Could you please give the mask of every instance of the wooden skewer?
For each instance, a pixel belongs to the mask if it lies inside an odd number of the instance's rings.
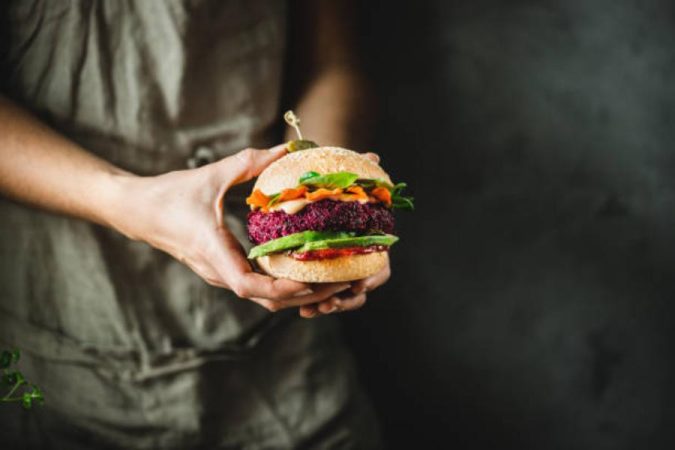
[[[292,110],[288,110],[283,116],[286,123],[290,126],[294,128],[298,136],[299,140],[304,140],[299,126],[301,122],[299,118],[296,116]]]

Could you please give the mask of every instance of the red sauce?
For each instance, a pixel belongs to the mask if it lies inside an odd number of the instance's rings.
[[[388,250],[388,246],[376,245],[364,247],[333,248],[316,250],[300,253],[290,253],[295,260],[305,261],[338,258],[338,257],[374,253]]]

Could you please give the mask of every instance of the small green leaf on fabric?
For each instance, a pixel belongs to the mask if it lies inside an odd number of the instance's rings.
[[[12,352],[8,351],[9,350],[5,350],[0,353],[0,369],[5,369],[9,367],[12,364],[13,356]]]

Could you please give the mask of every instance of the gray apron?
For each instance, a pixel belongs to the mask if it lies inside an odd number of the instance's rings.
[[[23,349],[22,370],[45,391],[46,406],[26,413],[15,407],[0,406],[0,440],[11,448],[91,449],[96,448],[371,448],[377,446],[376,423],[357,382],[351,358],[342,345],[334,318],[305,321],[294,311],[270,314],[251,302],[238,299],[229,291],[210,287],[178,261],[141,243],[129,241],[115,232],[85,222],[43,212],[0,198],[0,346]],[[273,126],[277,123],[285,41],[285,3],[271,0],[226,1],[21,1],[3,2],[4,92],[86,149],[136,174],[157,174],[207,163],[248,147],[274,144]],[[243,242],[244,187],[227,196],[226,221]]]

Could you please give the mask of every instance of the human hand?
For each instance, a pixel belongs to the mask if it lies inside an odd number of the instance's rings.
[[[254,178],[271,163],[286,154],[285,144],[266,150],[247,149],[214,163],[196,169],[177,171],[153,177],[121,176],[116,202],[111,206],[108,223],[131,239],[143,241],[169,254],[189,267],[209,284],[231,290],[239,297],[252,300],[270,311],[318,303],[327,300],[350,287],[350,283],[331,283],[319,285],[312,285],[284,279],[277,279],[255,272],[246,257],[240,244],[223,221],[223,198],[229,188]]]
[[[350,290],[345,290],[334,295],[327,299],[316,304],[307,304],[300,307],[299,312],[300,316],[307,318],[313,318],[323,314],[330,314],[336,312],[341,312],[352,311],[360,308],[365,305],[367,298],[367,292],[371,291],[385,283],[390,277],[391,273],[389,264],[377,273],[367,278],[353,282]]]

